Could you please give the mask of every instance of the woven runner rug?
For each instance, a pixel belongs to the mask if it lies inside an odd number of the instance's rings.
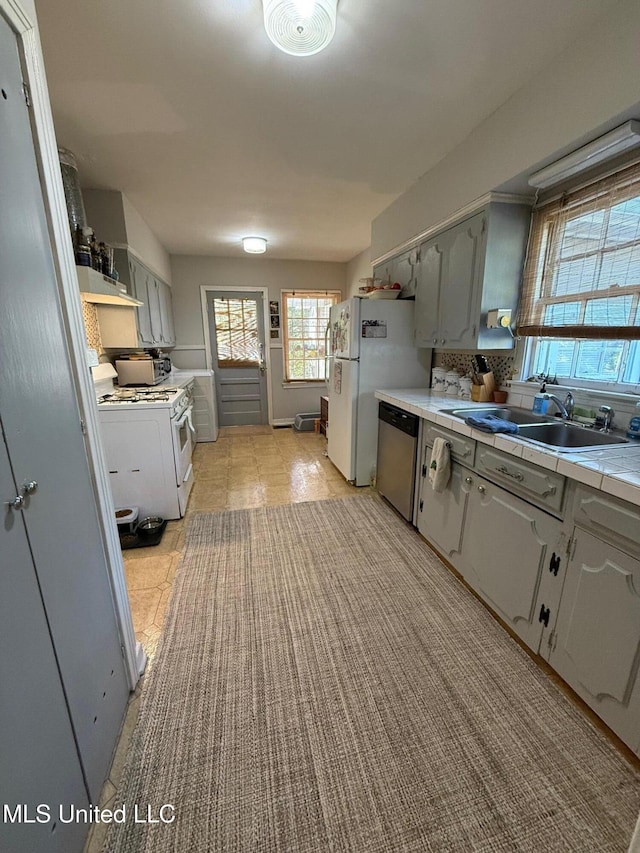
[[[426,547],[418,535],[377,498],[368,496],[193,516],[157,657],[145,686],[119,795],[127,808],[126,822],[110,828],[103,850],[245,853],[452,851],[525,851],[597,853],[626,851],[640,806],[640,777]],[[175,807],[173,824],[134,823],[132,810],[137,803],[140,815],[156,817],[163,803]]]

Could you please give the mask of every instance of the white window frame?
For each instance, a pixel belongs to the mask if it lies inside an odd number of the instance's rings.
[[[288,288],[281,290],[280,296],[281,332],[283,355],[283,385],[289,387],[300,387],[306,385],[326,385],[327,377],[320,379],[307,378],[299,379],[292,379],[287,376],[288,364],[287,350],[288,336],[286,324],[285,298],[289,295],[293,294],[302,298],[316,297],[320,296],[335,297],[334,304],[338,304],[343,298],[342,292],[336,289],[324,290],[317,288]]]
[[[640,396],[640,382],[636,383],[617,382],[576,378],[570,375],[557,374],[557,379],[560,385],[567,386],[626,394],[633,396]],[[565,340],[561,338],[542,338],[532,337],[525,339],[523,359],[522,376],[526,377],[534,375],[536,348],[540,342],[545,342]],[[634,363],[640,368],[640,341],[625,341],[626,344],[635,345]],[[628,362],[623,369],[628,370]],[[569,339],[575,341],[580,339]]]

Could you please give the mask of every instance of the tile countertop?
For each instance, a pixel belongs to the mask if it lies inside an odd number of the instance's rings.
[[[383,389],[375,392],[376,398],[456,432],[471,436],[478,441],[551,470],[557,471],[569,478],[640,506],[640,443],[631,447],[627,445],[583,452],[560,453],[536,447],[517,436],[488,434],[472,428],[459,419],[441,413],[442,409],[463,408],[486,408],[487,403],[475,403],[450,396],[436,395],[425,389]],[[508,405],[519,405],[510,399]]]

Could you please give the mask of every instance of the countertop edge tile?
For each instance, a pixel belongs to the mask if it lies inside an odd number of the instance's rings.
[[[556,468],[557,472],[567,477],[597,489],[601,488],[603,474],[592,469],[584,467],[571,461],[567,461],[560,459]]]

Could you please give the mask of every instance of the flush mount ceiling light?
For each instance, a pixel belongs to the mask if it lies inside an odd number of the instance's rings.
[[[527,183],[538,188],[545,188],[550,187],[599,164],[605,162],[634,147],[640,145],[640,121],[631,120],[591,142],[552,164],[531,175]]]
[[[265,238],[257,237],[244,237],[242,241],[244,251],[248,253],[261,254],[266,252],[267,245],[267,241]]]
[[[308,56],[318,53],[330,43],[335,33],[336,23],[337,0],[263,0],[264,24],[268,36],[275,46],[286,53],[296,56]]]

